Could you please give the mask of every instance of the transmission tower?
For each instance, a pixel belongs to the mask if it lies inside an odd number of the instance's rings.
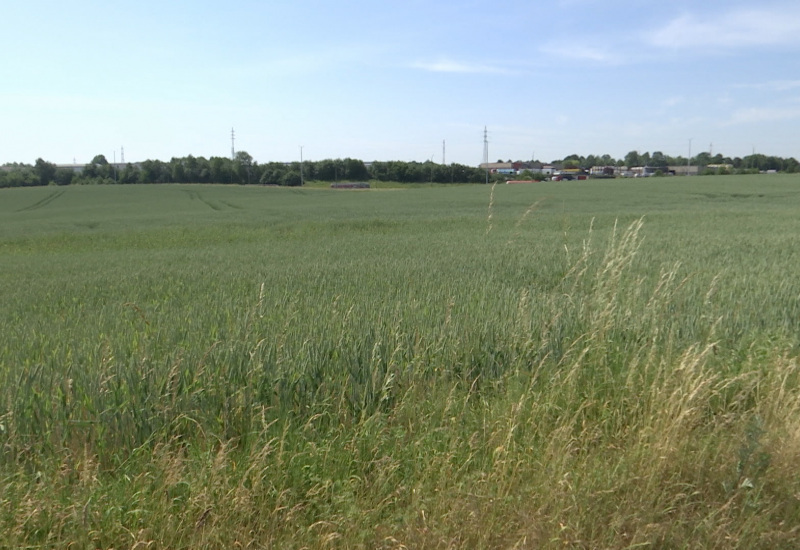
[[[234,129],[232,126],[231,135],[231,160],[233,161],[235,158],[235,145],[234,147],[235,139],[235,134]]]

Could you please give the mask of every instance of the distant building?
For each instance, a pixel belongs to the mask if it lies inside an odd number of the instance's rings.
[[[706,166],[707,169],[715,171],[718,174],[732,173],[734,168],[732,164],[710,164]]]
[[[552,175],[557,169],[554,165],[550,164],[546,164],[539,162],[519,162],[514,164],[516,167],[518,164],[518,173],[527,170],[534,174]]]
[[[535,173],[540,173],[546,175],[552,175],[556,171],[556,167],[551,164],[546,164],[536,163],[539,167],[535,167],[531,170]]]
[[[490,173],[507,174],[515,174],[514,163],[510,162],[500,162],[496,163],[483,163],[478,166],[482,169],[488,169]]]
[[[633,174],[633,177],[650,177],[660,173],[662,175],[666,175],[670,173],[669,167],[637,166],[639,167],[633,167],[630,169]]]
[[[564,168],[564,169],[555,171],[552,176],[552,181],[567,181],[580,180],[580,181],[588,179],[588,174],[583,170],[579,168]]]
[[[699,166],[675,165],[673,166],[668,166],[669,173],[679,176],[693,175],[695,176],[699,174]]]
[[[597,177],[602,176],[607,177],[614,176],[616,172],[616,167],[612,166],[592,166],[589,171],[590,175]]]
[[[57,168],[71,169],[74,173],[79,174],[83,172],[86,166],[87,166],[91,163],[84,163],[80,164],[76,163],[72,163],[70,164],[56,164]],[[132,163],[110,162],[107,164],[118,171],[118,172],[123,170],[130,164],[135,167],[139,167],[141,163]]]
[[[83,172],[84,168],[85,168],[86,164],[79,164],[74,163],[70,164],[56,164],[57,168],[71,169],[74,172],[79,174],[79,173]]]

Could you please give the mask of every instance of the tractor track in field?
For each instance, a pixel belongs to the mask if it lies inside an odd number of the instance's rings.
[[[233,209],[242,210],[245,208],[243,207],[235,204],[228,201],[223,200],[219,200],[221,203]]]
[[[216,211],[224,210],[224,206],[217,203],[220,202],[230,207],[231,206],[223,201],[218,201],[217,202],[206,199],[200,192],[193,190],[183,190],[188,196],[191,200],[198,200],[203,203],[210,208]]]
[[[67,191],[64,189],[56,190],[47,195],[47,196],[32,204],[17,210],[17,212],[30,211],[36,210],[42,208],[46,206],[57,199],[63,195]]]

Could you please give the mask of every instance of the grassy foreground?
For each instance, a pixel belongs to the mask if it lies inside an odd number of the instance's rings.
[[[134,186],[15,189],[0,192],[0,548],[794,548],[800,539],[800,385],[798,366],[800,310],[800,178],[758,176],[357,191],[199,186]]]

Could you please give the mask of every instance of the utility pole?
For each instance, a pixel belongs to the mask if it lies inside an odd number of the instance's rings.
[[[229,170],[230,182],[232,185],[233,181],[234,162],[235,158],[235,149],[234,145],[235,139],[235,134],[233,126],[231,132],[231,162],[229,166]]]
[[[689,149],[687,161],[687,173],[686,171],[687,178],[690,174],[691,152],[692,138],[690,138],[689,141]]]
[[[124,156],[124,146],[121,146],[121,164],[123,164],[125,163]]]
[[[304,184],[303,165],[303,147],[301,144],[300,149],[300,168],[301,186],[305,185]]]
[[[489,164],[488,135],[488,131],[485,125],[484,132],[484,148],[483,159],[486,171],[486,178],[485,183],[488,184],[489,182]]]
[[[446,163],[446,144],[445,140],[443,140],[442,149],[442,165],[445,165]]]

